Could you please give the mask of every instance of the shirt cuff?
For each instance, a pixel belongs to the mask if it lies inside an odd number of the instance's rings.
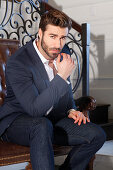
[[[71,83],[67,80],[64,80],[68,83],[66,84],[70,84]],[[62,78],[60,74],[58,72],[57,74]]]
[[[67,111],[67,117],[71,111],[77,111],[75,109],[71,109]]]

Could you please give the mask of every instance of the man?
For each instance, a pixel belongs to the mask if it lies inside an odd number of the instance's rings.
[[[30,146],[30,153],[32,166],[33,170],[54,170],[54,157],[52,145],[53,143],[63,145],[73,145],[73,148],[67,157],[64,163],[60,168],[62,170],[85,170],[86,166],[95,153],[99,150],[105,141],[105,135],[101,128],[94,124],[79,111],[76,111],[76,107],[72,95],[71,85],[69,81],[69,77],[75,66],[73,61],[68,53],[68,48],[63,49],[66,42],[66,38],[71,28],[71,20],[63,13],[56,10],[51,10],[44,14],[41,18],[39,26],[38,37],[36,40],[31,41],[21,48],[13,55],[12,55],[8,61],[6,69],[6,75],[7,95],[3,106],[0,111],[1,120],[0,125],[0,134],[2,134],[2,140],[16,143],[22,145]]]

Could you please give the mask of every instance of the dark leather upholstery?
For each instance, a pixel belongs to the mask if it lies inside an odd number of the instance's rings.
[[[0,40],[0,105],[2,105],[4,100],[4,98],[6,94],[6,90],[5,77],[5,70],[6,62],[9,56],[11,56],[19,47],[19,41],[17,40],[1,39]]]

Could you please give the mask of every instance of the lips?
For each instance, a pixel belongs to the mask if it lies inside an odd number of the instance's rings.
[[[52,53],[59,53],[61,51],[57,50],[51,50]]]
[[[50,49],[50,52],[55,53],[60,53],[61,50],[57,49]]]

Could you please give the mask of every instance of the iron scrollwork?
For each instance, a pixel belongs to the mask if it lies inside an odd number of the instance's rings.
[[[82,55],[83,51],[82,53],[82,47],[81,42],[82,42],[81,38],[81,34],[79,33],[78,33],[75,35],[74,35],[71,33],[70,32],[68,36],[68,40],[67,44],[69,47],[71,55],[75,62],[76,67],[75,68],[74,72],[73,73],[74,76],[72,76],[72,82],[73,88],[72,90],[74,94],[77,89],[81,81],[82,75],[83,62]]]
[[[35,2],[32,0],[24,0],[20,1],[16,0],[2,0],[0,5],[5,7],[2,9],[2,13],[4,10],[4,17],[2,14],[2,20],[0,24],[0,38],[12,39],[16,39],[20,41],[22,46],[23,45],[28,41],[28,40],[36,37],[37,35],[37,30],[35,30],[35,25],[39,23],[38,22],[43,11],[42,10],[42,9],[40,1],[36,0]]]

